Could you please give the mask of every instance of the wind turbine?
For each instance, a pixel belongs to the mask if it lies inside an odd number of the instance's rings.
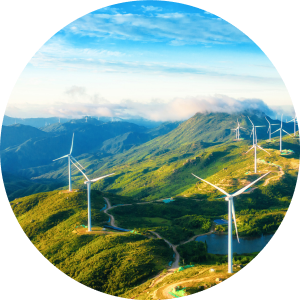
[[[70,163],[71,157],[77,162],[75,158],[73,158],[71,154],[72,154],[73,146],[74,136],[74,132],[73,134],[71,146],[70,153],[54,160],[53,161],[59,160],[63,158],[68,158],[68,163],[69,179],[69,191],[72,191],[72,187],[71,174],[71,161]],[[78,164],[84,169],[79,163]]]
[[[267,132],[269,132],[269,139],[271,142],[271,126],[274,125],[280,125],[278,124],[271,124],[266,117],[265,118],[269,124],[269,127]]]
[[[239,122],[237,118],[238,127],[237,125],[237,128],[233,129],[232,130],[236,132],[236,140],[240,140],[240,128],[244,129],[246,128],[241,127]]]
[[[232,260],[233,255],[232,248],[232,218],[233,216],[238,243],[239,241],[238,232],[237,228],[235,212],[234,204],[233,199],[236,196],[240,195],[257,182],[270,173],[271,172],[268,172],[253,182],[249,184],[243,188],[232,194],[227,193],[227,192],[215,185],[193,174],[192,175],[197,178],[203,181],[217,189],[221,192],[226,195],[225,200],[226,201],[228,201],[228,273],[233,273]]]
[[[298,122],[295,114],[295,117],[291,120],[286,123],[288,123],[294,121],[294,136],[296,136],[296,122]]]
[[[281,127],[272,133],[273,134],[278,131],[280,131],[280,152],[282,152],[282,131],[291,136],[292,137],[289,133],[282,128],[282,114],[281,116]]]
[[[72,157],[71,161],[75,166],[83,175],[86,179],[87,180],[83,183],[86,184],[87,184],[87,191],[88,209],[88,231],[90,232],[92,227],[91,220],[91,183],[95,182],[101,179],[105,178],[114,174],[115,173],[110,174],[97,178],[90,180],[82,170],[73,162]]]
[[[257,148],[258,148],[264,151],[270,155],[271,154],[257,144],[257,139],[256,128],[259,127],[265,127],[263,126],[254,126],[254,125],[249,117],[248,117],[253,126],[252,132],[251,135],[253,132],[253,145],[246,153],[246,154],[252,149],[254,149],[254,172],[257,173]]]

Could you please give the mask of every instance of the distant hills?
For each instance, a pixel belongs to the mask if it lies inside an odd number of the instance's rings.
[[[28,125],[38,128],[40,128],[59,123],[64,123],[69,121],[72,119],[68,118],[51,117],[47,118],[19,118],[11,117],[4,115],[3,121],[3,125],[7,126],[15,124],[19,124]],[[127,122],[132,123],[149,128],[154,128],[158,126],[163,122],[159,121],[154,121],[143,118],[138,116],[129,118],[109,117],[86,116],[76,120],[82,120],[84,123],[86,120],[86,118],[90,120],[92,119],[104,122]]]
[[[114,122],[106,122],[93,118],[71,120],[64,123],[57,123],[39,129],[29,126],[17,124],[2,127],[1,146],[1,163],[2,171],[26,179],[28,186],[31,181],[36,189],[31,190],[38,192],[52,181],[67,184],[67,160],[52,161],[55,159],[69,153],[73,133],[75,133],[73,154],[86,168],[88,174],[97,176],[106,172],[115,171],[119,180],[113,184],[107,184],[116,180],[116,178],[110,178],[102,183],[99,189],[106,189],[113,192],[130,191],[130,195],[138,186],[142,197],[146,197],[150,192],[149,184],[143,180],[150,176],[155,178],[154,183],[159,179],[155,176],[155,171],[163,166],[173,169],[184,160],[191,158],[201,151],[234,140],[235,134],[230,130],[237,126],[237,119],[246,130],[241,130],[241,135],[247,145],[252,143],[250,136],[252,125],[248,119],[248,115],[256,125],[264,125],[265,127],[257,129],[258,139],[268,139],[267,128],[268,124],[263,113],[257,114],[249,113],[230,114],[222,113],[196,114],[188,120],[183,122],[167,122],[151,129],[132,123],[122,121]],[[22,185],[11,183],[11,177],[8,184],[15,188],[20,187],[20,191],[15,193],[20,196],[28,194]],[[293,123],[284,124],[284,128],[289,132],[293,133]],[[162,183],[157,183],[154,191],[159,191]],[[273,123],[279,123],[279,121],[268,119]],[[140,185],[147,186],[147,189],[141,189]],[[273,126],[273,131],[279,127]],[[131,185],[126,185],[129,180]],[[126,186],[125,191],[122,185]],[[55,188],[59,187],[55,183]]]

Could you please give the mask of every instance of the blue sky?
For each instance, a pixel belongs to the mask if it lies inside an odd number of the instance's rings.
[[[65,117],[79,117],[83,115],[116,116],[122,117],[137,115],[156,120],[175,120],[188,118],[198,111],[228,111],[241,109],[248,106],[257,107],[262,105],[274,106],[291,105],[291,101],[279,74],[265,55],[249,38],[236,28],[219,17],[194,7],[171,2],[157,1],[134,1],[99,9],[76,20],[55,34],[33,57],[21,75],[13,91],[6,112],[9,116],[24,117],[58,116]]]

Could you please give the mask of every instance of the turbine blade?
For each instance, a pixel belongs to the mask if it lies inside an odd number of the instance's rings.
[[[265,174],[253,182],[249,184],[243,188],[231,195],[231,196],[235,197],[233,196],[237,196],[241,194],[257,182],[261,179],[269,174],[271,172],[269,172]]]
[[[282,128],[280,128],[278,129],[271,134],[273,134],[280,130]]]
[[[85,178],[89,181],[88,177],[87,177],[83,171],[75,164],[77,163],[73,163],[75,162],[71,159],[71,161],[76,168],[82,173]]]
[[[68,157],[70,155],[65,155],[61,157],[54,160],[53,161],[59,160],[63,158]]]
[[[70,155],[71,155],[73,148],[74,134],[73,132],[72,143],[71,144]]]
[[[201,180],[202,181],[203,181],[208,184],[214,187],[220,191],[227,196],[230,196],[227,192],[215,185],[197,176],[192,173],[193,176]]]
[[[249,115],[248,118],[253,126],[254,128],[254,125],[250,118],[249,119]]]
[[[270,123],[266,117],[265,115],[265,118],[269,124],[270,124]]]
[[[250,150],[254,148],[254,146],[253,146],[245,153],[247,154]]]
[[[85,169],[72,155],[71,157],[84,171]]]
[[[270,153],[261,147],[262,146],[257,145],[258,148],[264,151],[270,155]]]
[[[256,128],[259,127],[266,127],[264,126],[255,126]]]
[[[270,124],[273,125],[281,125],[279,124]]]
[[[245,128],[240,126],[240,128],[247,130]]]
[[[91,180],[91,182],[95,182],[101,179],[105,178],[114,174],[116,173],[111,173],[113,174],[109,174],[95,179]]]
[[[232,213],[235,226],[236,234],[238,242],[239,243],[240,243],[238,233],[236,220],[235,209],[233,199],[232,202]]]
[[[292,137],[294,137],[288,133],[288,132],[283,129],[282,129],[285,133]]]

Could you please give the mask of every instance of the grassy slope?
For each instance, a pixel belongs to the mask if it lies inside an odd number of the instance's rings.
[[[87,219],[86,200],[86,191],[81,191],[65,194],[62,190],[45,193],[41,193],[22,198],[11,202],[12,207],[22,228],[39,251],[51,262],[62,271],[79,282],[97,290],[115,295],[121,294],[158,273],[172,257],[172,252],[164,241],[149,239],[145,236],[128,233],[121,234],[114,232],[99,231],[92,235],[88,235],[81,230],[82,236],[76,233],[76,226],[86,224]],[[107,223],[108,216],[99,210],[104,207],[105,202],[101,193],[97,191],[92,191],[92,222],[95,230],[100,230],[102,225]],[[119,202],[124,202],[121,197]]]

